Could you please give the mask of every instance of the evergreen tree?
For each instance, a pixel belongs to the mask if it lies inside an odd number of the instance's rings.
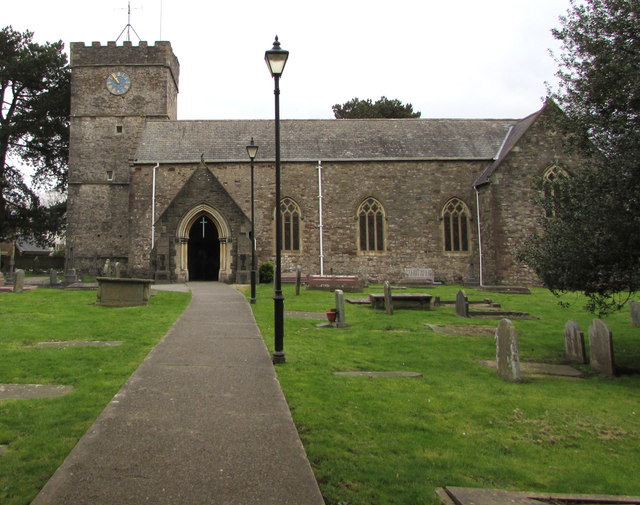
[[[0,240],[11,240],[19,236],[33,238],[40,242],[45,242],[60,231],[64,210],[64,204],[58,204],[48,208],[43,206],[36,192],[37,188],[52,187],[62,192],[66,187],[69,127],[70,75],[62,42],[40,44],[33,42],[31,32],[18,33],[9,26],[0,30]],[[27,184],[20,167],[30,165],[34,173],[31,185]]]
[[[363,100],[355,98],[341,105],[336,103],[332,108],[336,119],[352,119],[375,118],[420,118],[421,112],[413,112],[412,104],[403,104],[397,99],[388,99],[383,96],[374,103],[371,99]]]
[[[541,220],[542,232],[522,254],[522,259],[534,268],[546,286],[556,293],[567,291],[581,291],[589,298],[588,309],[602,315],[618,309],[640,288],[640,2],[636,0],[572,0],[567,16],[561,18],[561,28],[553,30],[553,35],[562,42],[562,52],[558,58],[560,86],[553,96],[567,114],[572,131],[582,132],[574,137],[575,144],[590,155],[590,162],[568,178],[554,183],[554,190],[547,193],[545,218]]]

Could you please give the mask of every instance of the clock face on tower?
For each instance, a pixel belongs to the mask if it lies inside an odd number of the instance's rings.
[[[109,92],[115,95],[123,95],[130,89],[131,85],[131,79],[126,73],[121,71],[117,71],[112,73],[107,77],[106,86]]]

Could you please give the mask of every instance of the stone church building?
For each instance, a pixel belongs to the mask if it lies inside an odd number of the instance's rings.
[[[67,243],[68,267],[96,275],[108,259],[121,264],[127,276],[151,278],[161,281],[210,280],[247,283],[251,266],[251,201],[250,162],[245,148],[252,137],[260,147],[255,162],[255,238],[258,263],[275,260],[275,211],[283,212],[283,272],[293,272],[299,265],[306,274],[358,275],[369,281],[400,281],[408,268],[430,268],[441,282],[480,282],[484,285],[537,284],[535,273],[517,261],[518,248],[529,239],[542,210],[532,205],[536,183],[569,174],[578,161],[569,155],[558,126],[563,113],[551,101],[525,119],[432,119],[286,120],[281,121],[282,185],[279,210],[274,203],[274,120],[178,121],[179,64],[169,42],[109,44],[71,43],[72,90]]]

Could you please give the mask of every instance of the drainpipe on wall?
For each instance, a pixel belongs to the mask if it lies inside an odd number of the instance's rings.
[[[153,250],[155,243],[155,207],[156,185],[156,171],[160,166],[159,162],[152,168],[152,193],[151,216],[151,249]]]
[[[479,195],[479,191],[476,185],[474,187],[476,194],[477,223],[478,237],[479,261],[479,277],[480,287],[484,287],[483,270],[483,251],[482,246],[481,223],[480,204]]]
[[[322,169],[321,160],[320,160],[317,167],[318,171],[318,188],[319,192],[318,196],[319,218],[319,248],[320,270],[320,276],[324,275],[324,269],[323,262],[324,258],[323,249],[323,224],[322,195]]]

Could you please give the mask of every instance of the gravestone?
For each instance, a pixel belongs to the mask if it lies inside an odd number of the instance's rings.
[[[337,313],[336,322],[336,328],[345,328],[347,327],[345,315],[345,307],[344,292],[341,290],[335,290],[335,305]]]
[[[640,327],[640,302],[636,301],[631,301],[630,304],[630,311],[631,321],[632,327]]]
[[[567,360],[583,364],[587,363],[587,359],[583,332],[581,332],[578,323],[574,321],[568,321],[565,326],[564,331],[565,355]]]
[[[109,258],[107,258],[104,265],[102,271],[103,276],[107,277],[111,276],[111,263]]]
[[[9,258],[9,268],[7,274],[7,280],[11,282],[13,282],[15,274],[15,259],[14,255],[10,255]]]
[[[114,267],[114,274],[115,278],[121,278],[121,263],[119,262],[115,262]]]
[[[296,296],[300,296],[301,280],[301,267],[297,265],[296,272],[296,285],[295,292]]]
[[[386,314],[391,315],[393,315],[393,308],[391,288],[389,282],[390,281],[385,281],[384,284],[384,296],[385,308]]]
[[[60,284],[58,278],[58,272],[51,268],[49,272],[50,286],[56,286]]]
[[[20,269],[16,269],[15,272],[13,291],[15,293],[21,293],[24,289],[24,280],[25,274],[24,270]]]
[[[0,287],[4,286],[5,280],[3,273],[0,270]]]
[[[469,317],[469,305],[468,298],[463,290],[461,290],[457,293],[455,305],[456,310],[456,314],[461,317]]]
[[[497,368],[498,375],[504,380],[510,382],[521,382],[521,376],[517,334],[513,323],[508,319],[502,319],[500,322],[496,331],[496,346]]]
[[[65,272],[65,281],[64,279],[65,284],[71,284],[79,281],[78,275],[76,271],[76,269],[73,268],[69,269]]]
[[[590,363],[592,368],[610,377],[615,376],[615,368],[612,337],[612,333],[604,322],[598,319],[594,319],[589,327]]]

